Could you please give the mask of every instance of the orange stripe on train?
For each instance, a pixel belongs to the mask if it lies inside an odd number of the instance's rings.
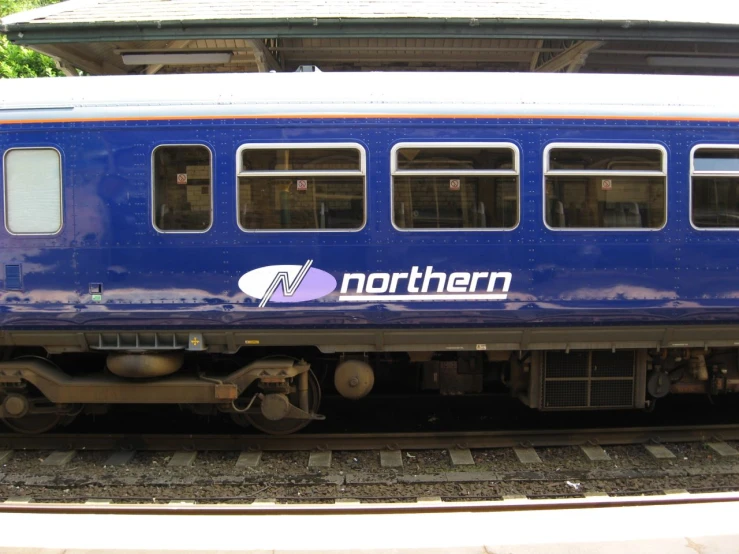
[[[0,120],[0,124],[68,123],[87,122],[149,121],[180,120],[211,120],[226,119],[239,120],[262,119],[546,119],[621,120],[656,121],[690,121],[713,122],[739,122],[739,117],[699,117],[683,116],[677,117],[652,115],[648,116],[594,115],[544,115],[522,114],[350,114],[263,114],[261,115],[208,115],[180,116],[182,115],[138,117],[133,116],[96,118],[25,119],[21,120]]]

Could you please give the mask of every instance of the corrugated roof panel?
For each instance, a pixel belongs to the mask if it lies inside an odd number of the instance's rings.
[[[358,38],[336,39],[307,39],[283,39],[276,50],[284,52],[291,65],[310,63],[332,67],[335,63],[374,64],[385,64],[403,62],[446,64],[465,69],[485,67],[485,64],[496,63],[510,64],[509,69],[517,69],[519,64],[530,62],[538,41],[520,40],[513,41],[494,39],[464,39],[396,38],[378,39]],[[472,64],[465,67],[457,64]]]
[[[622,0],[615,2],[584,0],[407,0],[403,1],[387,0],[285,0],[278,2],[271,0],[220,0],[216,2],[203,2],[199,0],[69,0],[53,6],[10,16],[3,19],[3,24],[32,23],[40,25],[67,23],[81,23],[153,21],[254,20],[262,19],[359,18],[385,19],[392,18],[424,19],[429,18],[469,19],[548,20],[566,19],[596,21],[649,21],[702,23],[739,25],[739,4],[723,0],[704,0],[699,3],[664,0]]]
[[[259,71],[255,61],[254,63],[238,63],[226,64],[219,66],[209,65],[198,66],[194,65],[182,66],[165,66],[157,73],[162,74],[192,74],[215,73],[254,73]]]

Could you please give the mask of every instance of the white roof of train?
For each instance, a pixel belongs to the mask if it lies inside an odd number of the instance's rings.
[[[0,121],[27,120],[71,120],[78,119],[210,116],[383,116],[496,116],[573,116],[739,118],[739,77],[628,75],[500,73],[389,73],[304,73],[169,75],[0,80]]]

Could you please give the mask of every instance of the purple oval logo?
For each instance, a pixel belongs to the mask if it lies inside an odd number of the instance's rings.
[[[308,260],[303,266],[295,265],[279,265],[260,267],[245,274],[239,279],[238,286],[246,294],[260,300],[260,307],[265,306],[268,302],[287,303],[295,303],[315,300],[329,294],[335,290],[337,283],[336,279],[325,271],[312,267],[312,260]]]

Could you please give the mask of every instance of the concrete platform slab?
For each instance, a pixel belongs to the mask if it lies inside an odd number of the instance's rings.
[[[611,507],[593,499],[546,502],[531,500],[479,503],[489,508],[471,510],[458,503],[438,503],[388,504],[373,512],[368,506],[324,505],[324,509],[337,510],[316,516],[314,506],[301,514],[296,505],[294,512],[281,505],[263,503],[255,506],[255,515],[211,514],[176,514],[196,507],[181,504],[170,506],[173,513],[100,515],[96,513],[31,513],[21,505],[17,511],[0,511],[0,527],[4,530],[0,554],[100,554],[111,551],[180,554],[188,553],[211,554],[218,552],[271,552],[275,554],[296,554],[312,552],[377,554],[390,552],[443,554],[476,554],[482,552],[505,552],[509,554],[613,554],[628,551],[650,554],[693,552],[735,552],[739,539],[739,495],[707,495],[698,503],[689,503],[690,498],[669,503],[645,505],[631,504],[624,497],[614,498]],[[677,526],[654,525],[663,521],[681,522]],[[43,529],[38,533],[29,533],[28,529]],[[234,533],[234,525],[238,525],[240,533]],[[121,529],[136,529],[122,534]],[[368,533],[368,528],[382,531]]]

